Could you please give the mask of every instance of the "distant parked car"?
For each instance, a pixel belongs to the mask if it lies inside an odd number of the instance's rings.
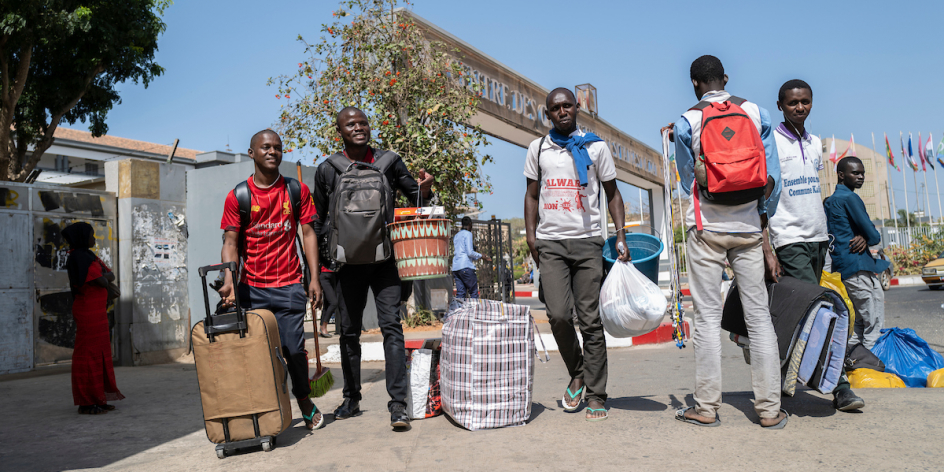
[[[878,246],[870,248],[872,255],[877,259],[885,260],[889,262],[889,267],[879,275],[883,290],[889,290],[894,272],[894,264],[892,260],[885,255],[883,248]]]
[[[927,284],[929,289],[934,290],[939,290],[944,284],[944,252],[942,252],[937,259],[933,260],[926,264],[922,270],[922,279]]]

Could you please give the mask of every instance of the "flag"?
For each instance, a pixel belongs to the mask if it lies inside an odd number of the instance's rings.
[[[885,134],[886,156],[887,154],[888,163],[894,168],[900,172],[901,171],[894,161],[894,157],[893,153],[890,148],[890,144],[886,134]],[[942,140],[942,146],[944,146],[944,140]]]
[[[919,132],[918,154],[920,162],[922,167],[922,171],[927,172],[926,164],[926,160],[924,154],[924,146],[922,140],[921,133]]]
[[[938,146],[937,153],[937,160],[942,167],[944,167],[944,138],[942,138],[942,139]]]
[[[849,146],[837,159],[837,163],[847,156],[847,152],[848,154],[852,146]]]
[[[833,134],[833,137],[831,141],[831,144],[829,156],[829,160],[835,164],[839,163],[838,162],[836,155],[835,138]]]
[[[674,152],[670,157],[669,159],[673,166],[673,168],[675,172],[676,178],[676,182],[680,182],[680,176],[678,171],[677,164],[675,157],[675,156]]]
[[[850,144],[851,152],[850,156],[856,157],[855,144],[854,140],[854,136],[855,135],[851,134]]]
[[[913,157],[912,140],[912,133],[909,133],[909,140],[907,149],[908,161],[909,164],[915,172],[918,170],[918,166],[916,162]]]
[[[931,134],[929,132],[929,138],[926,143],[924,151],[925,159],[927,165],[931,167],[932,171],[934,170],[933,163],[934,156],[933,139]]]

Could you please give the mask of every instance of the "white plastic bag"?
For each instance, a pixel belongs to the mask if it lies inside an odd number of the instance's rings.
[[[610,335],[619,338],[643,335],[652,331],[660,326],[668,305],[668,301],[658,286],[642,274],[629,262],[616,261],[602,286],[600,298],[600,310],[603,326]]]

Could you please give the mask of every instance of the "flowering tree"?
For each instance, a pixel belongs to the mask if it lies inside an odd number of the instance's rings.
[[[343,144],[335,127],[335,115],[344,106],[356,106],[367,113],[373,129],[372,146],[397,152],[413,173],[423,167],[436,178],[435,190],[449,215],[455,215],[468,205],[466,194],[475,191],[491,191],[488,179],[479,172],[482,165],[493,160],[489,155],[480,156],[476,149],[487,142],[483,133],[477,126],[469,125],[479,100],[476,89],[462,73],[461,64],[443,43],[428,41],[410,17],[394,11],[399,0],[346,0],[332,15],[337,18],[332,24],[322,24],[320,41],[311,44],[299,36],[310,59],[298,64],[297,72],[268,80],[279,88],[276,98],[287,100],[276,127],[289,150],[309,149],[317,153],[314,161],[342,150]]]

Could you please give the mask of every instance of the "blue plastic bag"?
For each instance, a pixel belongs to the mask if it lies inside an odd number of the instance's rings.
[[[881,330],[882,334],[871,351],[886,365],[886,372],[892,372],[902,379],[908,387],[925,387],[928,375],[933,371],[944,368],[944,358],[937,352],[930,348],[926,341],[919,337],[913,329],[890,328]]]

